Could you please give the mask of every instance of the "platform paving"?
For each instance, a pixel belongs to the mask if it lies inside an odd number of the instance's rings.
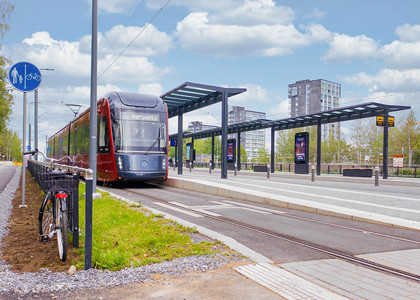
[[[381,180],[381,185],[406,187],[411,189],[411,194],[393,194],[380,189],[366,192],[358,190],[351,191],[329,188],[328,194],[322,192],[322,187],[313,186],[298,188],[294,193],[285,188],[289,183],[278,184],[285,178],[299,178],[307,181],[311,179],[307,176],[295,176],[291,174],[274,174],[268,179],[260,174],[242,172],[236,177],[229,173],[228,179],[222,179],[217,171],[210,175],[207,170],[186,171],[182,176],[171,172],[167,185],[199,192],[268,204],[323,214],[410,229],[420,230],[420,179],[391,178],[387,181]],[[257,263],[235,268],[237,272],[265,287],[275,293],[282,299],[420,299],[420,283],[389,275],[337,259],[318,260],[278,264]],[[420,275],[420,249],[365,254],[357,256],[414,274]],[[346,178],[338,176],[324,176],[316,180],[371,184],[375,183],[372,179]],[[317,197],[308,197],[311,192],[317,191]],[[382,201],[375,201],[379,197]]]
[[[195,169],[191,172],[188,171],[181,175],[171,172],[166,185],[209,194],[229,197],[239,200],[244,200],[310,212],[402,228],[420,230],[420,179],[400,178],[395,178],[387,180],[382,180],[380,184],[388,186],[388,190],[382,190],[360,191],[357,184],[363,183],[373,186],[374,182],[369,178],[349,178],[341,176],[322,176],[316,180],[324,180],[349,183],[355,186],[354,190],[319,186],[315,184],[310,184],[310,175],[278,174],[272,174],[268,180],[262,173],[257,174],[241,171],[239,176],[230,176],[226,179],[220,179],[220,173],[214,172],[208,175],[208,170],[202,169]],[[302,179],[303,185],[289,183],[283,179]],[[401,190],[407,188],[414,190],[409,195],[405,195]],[[396,193],[389,193],[389,188],[400,187]]]

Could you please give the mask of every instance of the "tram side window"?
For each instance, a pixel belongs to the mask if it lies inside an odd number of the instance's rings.
[[[80,127],[78,134],[78,143],[77,148],[80,152],[80,154],[88,154],[89,152],[89,126],[87,125],[83,125],[85,126]]]
[[[54,141],[54,156],[58,156],[59,154],[59,139],[57,136]]]
[[[110,151],[110,143],[108,125],[108,120],[107,116],[102,116],[98,118],[98,153],[109,153]]]
[[[76,155],[77,153],[77,129],[73,129],[75,130],[71,131],[70,144],[70,155]]]
[[[63,135],[62,155],[64,156],[67,156],[68,154],[68,132],[67,132]]]

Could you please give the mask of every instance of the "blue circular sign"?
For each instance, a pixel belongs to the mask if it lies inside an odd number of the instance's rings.
[[[37,89],[41,83],[42,78],[40,70],[34,65],[30,63],[26,62],[19,62],[12,66],[9,71],[8,76],[10,82],[13,86],[16,89],[23,92],[29,92]]]
[[[28,152],[29,151],[31,150],[31,146],[29,144],[27,147]]]

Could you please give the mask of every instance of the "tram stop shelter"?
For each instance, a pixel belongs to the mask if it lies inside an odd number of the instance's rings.
[[[178,116],[178,132],[176,142],[179,147],[177,147],[177,156],[179,159],[180,163],[178,163],[178,174],[182,174],[182,148],[184,135],[183,132],[183,114],[220,102],[222,107],[222,124],[221,128],[222,144],[222,153],[221,157],[222,163],[222,178],[227,178],[227,151],[228,107],[228,98],[242,93],[248,90],[245,88],[231,88],[207,85],[190,82],[186,82],[177,87],[160,96],[167,105],[168,107],[168,117],[170,118]]]
[[[228,98],[246,91],[244,88],[226,88],[187,82],[178,87],[162,95],[161,98],[167,103],[169,118],[178,116],[178,133],[170,135],[170,140],[176,140],[177,156],[179,161],[182,162],[182,150],[183,138],[193,138],[191,140],[212,137],[212,162],[214,162],[214,137],[222,135],[221,170],[221,178],[227,178],[227,134],[237,134],[237,149],[240,149],[240,136],[242,132],[271,128],[271,172],[274,173],[275,153],[275,133],[276,131],[317,125],[317,153],[321,154],[321,125],[331,123],[361,119],[378,116],[383,116],[384,121],[383,128],[384,132],[383,137],[383,178],[388,179],[388,119],[389,113],[410,109],[410,106],[388,105],[372,102],[325,111],[298,117],[275,120],[258,119],[246,122],[228,125]],[[222,102],[222,126],[216,128],[194,133],[189,132],[183,133],[183,113],[189,112],[218,102]],[[321,174],[321,155],[317,155],[316,171],[318,176]],[[240,171],[240,151],[237,151],[237,167]],[[182,174],[182,163],[178,163],[178,174]]]

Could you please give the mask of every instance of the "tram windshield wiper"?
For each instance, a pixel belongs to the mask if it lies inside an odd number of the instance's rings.
[[[146,155],[147,154],[155,147],[158,142],[159,142],[158,147],[159,150],[160,148],[160,142],[162,138],[161,137],[161,128],[159,128],[158,135],[157,139],[156,139],[153,143],[144,154]]]

